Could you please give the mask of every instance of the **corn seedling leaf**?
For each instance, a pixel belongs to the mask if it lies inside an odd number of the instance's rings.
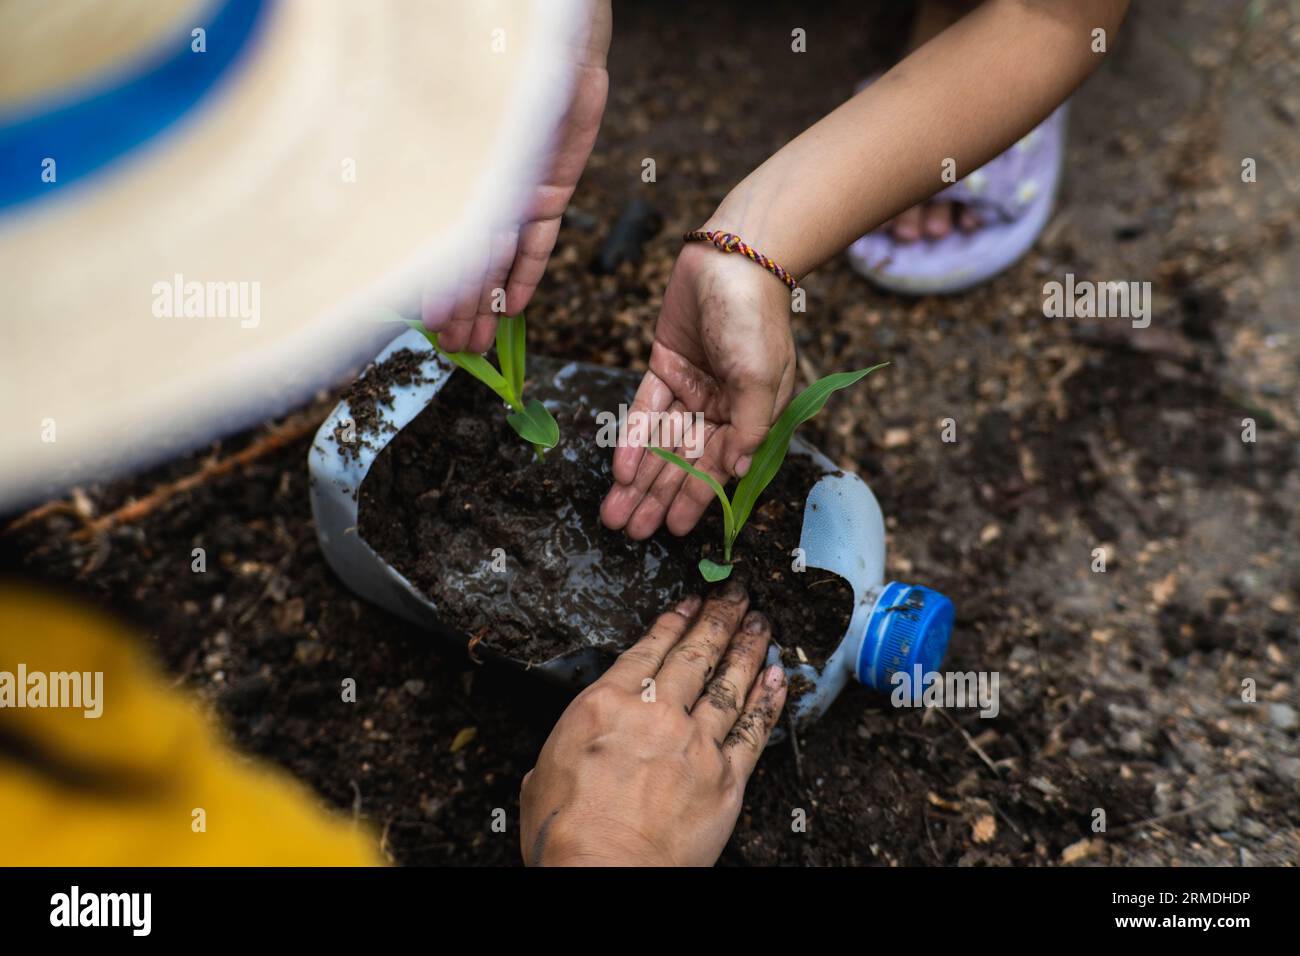
[[[507,421],[516,432],[527,441],[543,448],[553,448],[559,442],[559,426],[547,408],[538,399],[529,399],[522,412],[513,412],[507,415]]]
[[[719,564],[707,558],[703,558],[699,562],[698,566],[703,578],[710,583],[715,583],[729,577],[732,571],[732,564]]]
[[[758,498],[774,478],[787,455],[795,430],[822,409],[832,393],[856,383],[868,374],[890,363],[882,363],[869,368],[829,375],[810,385],[789,404],[754,454],[749,470],[736,487],[733,504],[735,512],[735,527],[737,536],[752,512]]]
[[[496,338],[497,352],[502,374],[511,387],[516,399],[522,399],[525,375],[526,355],[525,341],[526,337],[525,319],[522,314],[514,316],[502,316],[499,321]]]
[[[507,416],[507,421],[520,436],[532,444],[539,460],[544,457],[544,450],[555,447],[559,440],[559,428],[554,418],[541,402],[535,399],[525,402],[522,395],[526,368],[526,329],[524,317],[521,312],[518,316],[501,316],[497,331],[497,353],[501,368],[500,372],[482,356],[471,352],[448,353],[440,345],[436,334],[429,332],[419,321],[407,320],[407,325],[423,334],[438,354],[492,389],[512,410]]]
[[[439,355],[461,368],[488,387],[515,410],[522,410],[522,404],[512,390],[510,384],[503,375],[482,356],[471,352],[461,352],[449,353],[442,349],[438,342],[437,335],[428,331],[419,321],[409,320],[408,325],[423,334]]]
[[[731,545],[736,535],[732,504],[721,484],[713,477],[693,466],[679,456],[662,448],[654,447],[650,450],[658,456],[684,470],[690,475],[703,481],[712,489],[722,504],[724,519],[724,549],[729,561]]]

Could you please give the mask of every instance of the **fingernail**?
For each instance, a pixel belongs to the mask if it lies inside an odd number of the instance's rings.
[[[736,478],[744,477],[748,471],[752,463],[752,456],[744,455],[737,460],[735,470]]]
[[[769,626],[767,618],[761,612],[755,611],[750,611],[746,616],[744,621],[743,628],[748,633],[755,634],[763,632],[767,630]]]
[[[675,609],[676,613],[680,614],[686,617],[693,617],[699,609],[701,602],[700,596],[696,595],[690,595],[681,601]]]
[[[764,676],[764,685],[771,690],[777,690],[786,684],[786,676],[782,666],[774,664],[770,666]]]
[[[717,595],[721,599],[733,603],[738,603],[746,598],[746,593],[744,587],[737,581],[734,580],[727,583]]]

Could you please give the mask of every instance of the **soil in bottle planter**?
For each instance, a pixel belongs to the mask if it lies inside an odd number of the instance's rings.
[[[630,404],[639,376],[615,370],[580,368],[557,387],[554,380],[562,362],[530,358],[529,395],[548,402],[561,428],[561,443],[541,461],[507,424],[498,398],[467,375],[456,373],[425,410],[378,455],[359,492],[359,534],[374,550],[435,602],[444,624],[467,635],[477,650],[487,650],[528,666],[589,645],[608,651],[611,657],[641,635],[657,615],[688,594],[707,590],[696,565],[702,555],[721,560],[722,520],[715,503],[691,535],[678,539],[664,530],[640,543],[601,524],[598,505],[611,485],[611,449],[597,445],[598,413]],[[787,663],[805,660],[820,668],[844,636],[853,610],[853,591],[842,578],[816,568],[795,572],[792,551],[799,545],[806,495],[823,473],[809,458],[792,453],[767,490],[735,546],[736,577],[748,586],[752,606],[768,615]],[[370,400],[406,368],[398,353],[363,379]]]

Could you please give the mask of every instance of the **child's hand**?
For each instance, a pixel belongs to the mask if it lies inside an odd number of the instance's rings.
[[[790,328],[790,293],[783,283],[746,258],[702,245],[687,245],[679,255],[666,291],[649,364],[631,411],[637,413],[683,411],[704,413],[707,439],[702,456],[694,464],[724,483],[747,472],[751,456],[791,397],[795,374],[795,353]],[[666,520],[672,534],[688,534],[715,497],[710,487],[640,447],[618,447],[613,456],[614,485],[601,506],[602,521],[612,529],[625,528],[633,539],[647,538]],[[686,448],[672,449],[686,457]]]
[[[691,598],[657,620],[651,631],[570,704],[543,747],[535,768],[524,778],[521,795],[521,847],[526,862],[533,865],[713,865],[730,835],[740,811],[745,786],[782,710],[788,688],[780,666],[763,667],[771,630],[764,615],[746,611],[749,599],[735,581],[700,606],[700,598]]]

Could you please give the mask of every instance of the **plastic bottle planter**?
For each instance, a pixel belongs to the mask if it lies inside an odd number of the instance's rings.
[[[924,587],[885,581],[885,530],[880,507],[867,485],[858,476],[840,471],[830,460],[795,436],[790,453],[809,457],[826,472],[807,496],[800,543],[808,566],[839,574],[854,590],[855,606],[847,632],[821,671],[806,663],[790,669],[813,684],[795,705],[795,720],[810,720],[823,714],[851,677],[888,695],[893,689],[892,674],[938,671],[945,654],[953,622],[953,604],[943,595]],[[440,623],[436,606],[362,539],[357,531],[359,490],[373,462],[389,441],[420,413],[450,378],[453,370],[436,356],[417,332],[409,331],[397,337],[375,358],[378,365],[403,348],[428,355],[423,366],[423,382],[406,386],[391,385],[391,407],[378,406],[377,412],[392,430],[355,444],[356,456],[342,454],[334,436],[351,419],[347,403],[342,401],[320,427],[309,453],[311,500],[320,546],[333,570],[358,595],[464,646],[468,638],[451,632]],[[581,648],[531,668],[553,680],[578,685],[587,683],[600,673],[603,658],[595,648]],[[554,375],[557,383],[569,377],[578,363],[571,363]]]

